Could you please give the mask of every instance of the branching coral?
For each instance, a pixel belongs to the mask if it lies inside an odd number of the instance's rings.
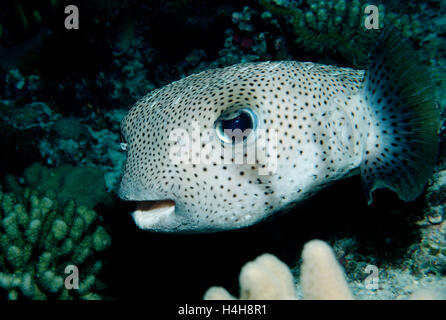
[[[276,299],[282,299],[287,300],[292,299],[296,299],[295,289],[293,281],[293,277],[288,267],[282,262],[274,256],[270,254],[263,254],[253,261],[248,263],[242,268],[239,279],[240,283],[240,300],[247,300]],[[224,300],[229,299],[236,299],[231,295],[222,287],[211,287],[205,294],[204,299],[209,300],[220,299]]]
[[[95,211],[82,206],[76,206],[73,200],[68,201],[63,210],[59,209],[54,193],[49,192],[41,198],[37,192],[27,189],[21,194],[17,195],[0,192],[0,287],[6,290],[9,299],[27,298],[32,299],[97,299],[102,297],[98,294],[105,286],[97,277],[102,268],[103,264],[99,254],[110,246],[111,239],[104,228],[97,225],[100,220]],[[77,267],[79,271],[79,288],[70,290],[64,287],[64,282],[67,275],[64,270],[69,264]]]
[[[302,252],[302,260],[300,282],[302,288],[302,292],[305,299],[320,299],[324,300],[341,299],[348,300],[352,299],[352,295],[347,285],[342,266],[337,261],[333,251],[329,245],[322,241],[318,240],[313,240],[306,244]]]
[[[305,244],[302,254],[302,263],[300,273],[300,282],[303,298],[313,300],[329,300],[340,299],[349,300],[354,298],[348,286],[342,267],[337,260],[331,247],[326,243],[320,240],[313,240]],[[240,300],[253,300],[298,299],[297,291],[291,271],[284,263],[271,254],[265,254],[248,263],[242,268],[239,279],[240,291]],[[211,287],[204,295],[204,300],[228,300],[237,299],[222,287]],[[442,299],[441,292],[424,288],[414,291],[410,299]]]
[[[366,67],[368,51],[376,38],[377,33],[365,27],[364,23],[366,16],[364,9],[370,3],[362,0],[334,0],[330,1],[312,0],[295,2],[271,0],[259,0],[260,5],[271,14],[273,19],[280,19],[280,25],[285,26],[284,32],[288,33],[294,38],[294,42],[301,46],[303,50],[314,52],[332,51],[339,54],[349,61],[355,61],[355,67]],[[407,37],[416,38],[422,33],[420,22],[415,18],[405,14],[387,13],[385,6],[379,4],[379,24],[381,28],[390,23],[400,28]]]

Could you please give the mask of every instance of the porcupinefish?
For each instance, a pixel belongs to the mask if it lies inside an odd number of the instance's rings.
[[[134,221],[140,228],[160,232],[211,232],[246,227],[302,202],[319,190],[339,179],[360,173],[369,205],[374,189],[387,188],[396,192],[402,200],[412,201],[420,194],[435,165],[438,149],[439,113],[433,98],[433,91],[429,77],[408,40],[403,38],[394,28],[382,32],[367,71],[296,61],[248,63],[204,71],[184,78],[152,92],[138,101],[123,119],[121,126],[123,140],[122,145],[128,156],[118,195],[125,200],[136,201],[138,205],[133,214]]]

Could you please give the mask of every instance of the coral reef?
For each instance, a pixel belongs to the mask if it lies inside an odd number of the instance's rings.
[[[34,163],[24,171],[25,185],[29,187],[37,190],[42,193],[49,191],[56,192],[57,201],[63,206],[70,199],[74,198],[78,204],[86,207],[92,209],[99,204],[107,204],[111,202],[110,195],[107,193],[103,173],[100,169],[92,167],[74,167],[71,165],[64,165],[54,169],[49,169],[40,163]]]
[[[272,14],[272,18],[282,20],[279,24],[286,27],[285,32],[289,32],[294,38],[294,42],[305,50],[316,52],[330,51],[340,53],[346,60],[354,62],[355,67],[366,67],[368,51],[376,38],[376,30],[370,30],[364,27],[364,20],[366,16],[364,12],[365,7],[369,5],[368,1],[356,0],[349,1],[345,0],[324,1],[312,0],[294,2],[267,0],[258,0],[262,7]],[[417,16],[391,12],[383,5],[378,5],[379,13],[379,28],[389,24],[393,24],[400,28],[405,35],[413,39],[418,39],[423,31],[420,21]]]
[[[0,117],[5,120],[0,123],[0,127],[3,133],[0,145],[4,154],[9,154],[9,157],[1,157],[0,162],[1,166],[5,171],[18,174],[17,168],[22,167],[20,171],[34,160],[40,160],[40,155],[39,144],[42,138],[49,129],[56,115],[47,103],[39,102],[35,101],[24,105],[16,106],[9,100],[3,100],[0,104]]]
[[[296,298],[295,288],[292,275],[288,267],[282,262],[274,256],[270,254],[264,254],[251,262],[249,262],[242,268],[239,279],[240,283],[240,299],[243,300],[281,299],[286,300]],[[204,300],[208,300],[223,299],[221,300],[235,299],[223,287],[211,287],[204,295]]]
[[[409,258],[403,264],[414,273],[420,275],[429,275],[446,276],[446,220],[444,219],[446,190],[446,170],[438,172],[434,173],[426,189],[425,196],[425,205],[423,209],[423,219],[417,222],[420,233],[420,241],[414,243],[408,248],[407,253]]]
[[[434,224],[438,224],[442,222],[444,218],[445,207],[446,203],[446,170],[445,170],[434,173],[426,190],[426,196],[425,194],[427,209],[426,215],[429,221]]]
[[[101,293],[107,286],[97,277],[104,265],[101,254],[111,245],[111,239],[107,232],[99,223],[102,219],[94,211],[82,206],[77,206],[73,200],[68,201],[63,208],[59,208],[54,193],[48,192],[42,197],[35,191],[27,189],[21,194],[16,194],[0,192],[0,217],[1,221],[0,232],[0,288],[6,290],[8,299],[26,298],[31,299],[97,299],[102,298]],[[67,276],[65,272],[66,266],[75,265],[79,271],[79,289],[69,289],[63,286]]]
[[[302,263],[300,271],[300,283],[303,295],[305,299],[320,299],[324,300],[339,299],[349,300],[352,299],[352,294],[345,279],[342,268],[336,259],[333,251],[328,244],[319,240],[314,240],[305,244],[302,253]]]
[[[15,199],[6,211],[0,210],[1,219],[0,234],[2,241],[0,253],[1,286],[10,298],[93,298],[102,296],[100,281],[88,280],[90,269],[94,278],[95,259],[100,256],[95,250],[80,266],[81,286],[96,282],[83,293],[61,289],[53,294],[48,288],[59,286],[64,274],[63,265],[69,263],[75,252],[62,257],[63,245],[70,236],[61,221],[70,229],[75,220],[65,221],[65,210],[81,211],[78,218],[94,208],[99,216],[104,204],[116,205],[111,198],[118,185],[126,156],[119,146],[120,121],[134,101],[154,89],[195,72],[242,62],[266,60],[303,60],[364,69],[368,63],[368,53],[375,43],[376,31],[363,28],[365,0],[253,0],[245,3],[230,1],[134,1],[78,1],[82,14],[81,31],[68,34],[60,25],[64,6],[71,3],[66,0],[31,2],[19,0],[11,5],[7,2],[0,4],[0,125],[1,133],[0,146],[4,155],[0,160],[4,189],[13,194],[2,193],[1,207],[8,206],[6,199]],[[336,229],[330,240],[337,258],[346,270],[346,278],[353,296],[360,299],[389,299],[428,296],[432,291],[416,292],[416,288],[436,284],[445,286],[446,262],[446,224],[444,215],[446,152],[446,121],[440,135],[442,143],[438,168],[426,190],[422,207],[412,206],[399,214],[409,217],[424,213],[424,219],[417,224],[418,238],[410,235],[410,245],[400,247],[404,254],[390,263],[381,257],[395,252],[381,248],[376,250],[376,243],[390,242],[390,248],[398,245],[382,236],[364,252],[357,239],[348,236],[340,239]],[[430,68],[443,120],[446,114],[446,30],[444,2],[436,0],[399,2],[391,0],[377,2],[380,14],[380,27],[393,23],[413,42],[422,60]],[[265,298],[302,298],[305,286],[300,281],[294,286],[287,266],[271,255],[266,255],[247,265],[242,271],[240,296],[244,299]],[[29,241],[23,209],[31,220],[32,212],[47,212],[41,224],[47,235],[41,232],[35,243]],[[369,265],[379,265],[379,289],[369,290],[363,282],[368,274],[363,271]],[[91,238],[95,229],[109,226],[98,216],[81,238]],[[235,298],[221,287],[208,292],[207,297]],[[16,242],[5,245],[14,229],[20,231]],[[302,269],[297,266],[291,272],[297,280]],[[381,229],[389,225],[387,216],[383,215]],[[51,262],[45,266],[48,256],[45,252],[51,252]],[[64,232],[68,233],[64,240],[56,240]],[[78,205],[68,210],[72,204],[71,197]],[[404,227],[393,232],[404,234]],[[51,203],[51,209],[41,207]],[[198,259],[190,264],[203,262]]]
[[[91,167],[97,180],[94,184],[100,183],[103,179],[99,175],[99,171],[104,172],[107,191],[114,189],[118,183],[120,173],[125,159],[125,155],[120,148],[119,141],[119,125],[125,111],[120,109],[110,111],[100,117],[96,117],[94,113],[89,117],[82,118],[64,117],[54,111],[48,104],[37,101],[22,106],[9,100],[0,103],[0,114],[4,121],[0,124],[3,134],[0,144],[4,153],[9,153],[10,157],[2,157],[0,162],[4,171],[10,173],[18,175],[25,168],[38,161],[53,167],[58,167],[66,165]],[[103,189],[99,185],[96,193]],[[66,173],[69,168],[65,168]]]
[[[354,298],[354,294],[350,290],[342,267],[337,260],[333,250],[326,242],[319,240],[313,240],[306,243],[302,252],[302,264],[300,268],[300,280],[296,288],[291,271],[284,263],[271,254],[265,254],[248,263],[242,268],[239,279],[240,293],[240,300],[255,300],[296,299],[302,295],[303,299],[316,300],[349,300]],[[404,296],[396,297],[400,299],[404,298],[421,300],[422,299],[446,299],[446,290],[441,286],[431,288],[421,286],[413,288]],[[230,300],[237,299],[221,287],[210,287],[204,295],[204,300]],[[355,288],[359,287],[356,282]]]

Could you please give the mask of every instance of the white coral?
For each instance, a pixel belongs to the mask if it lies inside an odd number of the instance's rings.
[[[333,249],[326,243],[320,240],[312,240],[305,244],[302,253],[302,263],[300,271],[300,285],[304,299],[325,300],[345,299],[349,300],[354,298],[348,286],[342,267],[336,259]],[[296,288],[292,274],[287,265],[271,254],[263,254],[253,261],[247,263],[242,269],[239,277],[240,295],[240,300],[278,300],[297,299]],[[408,298],[413,300],[426,299],[446,299],[446,292],[437,288],[420,288],[412,293]],[[230,300],[237,299],[222,287],[211,287],[204,295],[204,300]]]
[[[291,272],[287,265],[271,254],[263,254],[253,261],[249,262],[243,266],[239,277],[240,289],[240,300],[285,300],[296,299],[296,290]],[[235,299],[223,287],[212,287],[205,293],[204,300],[222,300]]]
[[[342,268],[336,259],[330,246],[321,240],[314,240],[307,243],[304,248],[302,254],[303,262],[301,270],[301,282],[303,294],[305,299],[352,299],[352,295],[347,285]],[[247,263],[242,269],[239,277],[240,291],[240,300],[282,300],[297,299],[296,288],[292,274],[288,266],[273,255],[269,254],[264,254],[253,261]],[[204,299],[209,300],[226,300],[235,298],[231,295],[222,287],[212,287],[204,294]]]
[[[302,292],[305,299],[329,300],[338,299],[342,299],[351,300],[353,297],[346,281],[342,267],[338,262],[331,247],[326,243],[320,240],[313,240],[305,244],[302,254],[303,262],[301,268],[300,282],[302,287]]]

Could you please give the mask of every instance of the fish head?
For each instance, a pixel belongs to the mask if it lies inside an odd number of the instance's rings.
[[[275,212],[284,209],[308,194],[317,172],[312,154],[319,152],[320,143],[304,144],[294,128],[298,123],[290,94],[291,82],[287,81],[284,66],[283,76],[271,77],[273,64],[263,63],[209,70],[180,80],[158,90],[138,101],[124,118],[121,127],[128,156],[119,192],[120,198],[138,203],[133,218],[140,228],[160,232],[210,232],[242,228],[263,220]],[[312,136],[311,129],[305,135]]]

